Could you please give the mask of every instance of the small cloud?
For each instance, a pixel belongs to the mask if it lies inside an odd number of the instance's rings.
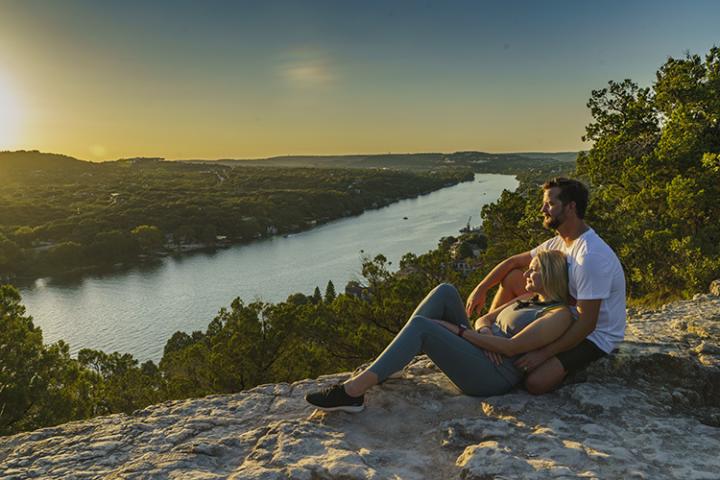
[[[310,85],[314,85],[330,83],[333,79],[333,76],[325,66],[319,65],[297,65],[285,69],[286,78],[298,84]]]
[[[331,84],[335,81],[337,76],[330,60],[327,55],[316,52],[304,50],[289,52],[288,58],[281,62],[279,69],[280,74],[286,81],[295,86],[306,87],[319,86]]]
[[[89,150],[92,155],[98,158],[103,158],[105,157],[107,153],[107,149],[102,145],[98,144],[94,144],[94,145],[89,146]]]

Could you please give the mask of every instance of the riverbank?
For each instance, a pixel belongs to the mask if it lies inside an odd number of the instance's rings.
[[[474,177],[462,179],[458,181],[449,181],[433,190],[426,190],[403,197],[390,198],[385,197],[374,202],[368,207],[362,210],[353,210],[343,211],[341,216],[316,219],[305,222],[302,226],[292,225],[278,227],[271,225],[263,232],[258,232],[248,239],[240,238],[231,239],[224,236],[217,236],[212,243],[167,243],[161,249],[143,253],[125,261],[111,264],[95,264],[79,266],[74,268],[65,266],[46,269],[40,274],[7,276],[5,280],[20,287],[27,287],[42,278],[67,279],[77,280],[87,275],[127,272],[137,267],[152,267],[160,264],[165,257],[178,258],[199,253],[212,254],[220,250],[249,245],[253,243],[281,237],[285,238],[317,228],[343,219],[355,217],[367,212],[384,208],[403,200],[411,200],[460,183],[473,181]],[[40,251],[47,251],[52,249],[53,245],[44,245]],[[28,267],[32,271],[32,264]]]
[[[471,216],[474,224],[479,224],[481,207],[498,199],[504,190],[515,190],[519,184],[511,175],[476,175],[474,182],[465,182],[418,197],[399,201],[383,208],[373,209],[356,216],[336,220],[287,237],[279,235],[227,248],[166,257],[154,262],[69,278],[56,277],[23,285],[20,290],[29,313],[41,327],[48,341],[64,340],[70,344],[72,355],[85,348],[132,353],[139,361],[160,359],[166,341],[177,331],[189,332],[205,329],[221,308],[237,297],[249,302],[259,298],[269,302],[281,302],[294,293],[311,294],[316,285],[323,291],[330,280],[340,293],[348,281],[361,279],[362,256],[386,255],[392,270],[398,269],[401,257],[408,252],[419,255],[436,248],[440,237],[457,234]]]
[[[238,245],[278,235],[295,234],[329,222],[430,192],[471,179],[473,174],[469,169],[443,169],[433,172],[415,172],[375,169],[332,169],[212,166],[148,159],[141,159],[95,164],[65,157],[33,152],[2,152],[0,156],[0,171],[7,173],[7,181],[0,195],[0,278],[20,278],[26,282],[35,278],[64,274],[78,275],[88,271],[105,270],[116,264],[141,265],[146,258],[229,245]]]

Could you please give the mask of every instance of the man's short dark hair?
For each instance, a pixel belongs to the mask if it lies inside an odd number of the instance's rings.
[[[576,180],[560,177],[556,177],[544,183],[543,188],[545,190],[556,187],[560,189],[559,199],[564,206],[571,202],[575,202],[577,215],[580,219],[584,219],[589,197],[589,193],[584,184]]]

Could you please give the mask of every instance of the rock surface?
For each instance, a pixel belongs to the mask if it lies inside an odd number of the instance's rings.
[[[626,340],[617,354],[598,362],[581,375],[574,376],[555,392],[537,398],[519,390],[499,397],[475,398],[462,395],[425,357],[419,357],[402,375],[368,392],[365,411],[359,414],[320,413],[304,403],[303,396],[311,388],[345,379],[346,373],[288,384],[266,385],[236,394],[162,403],[129,415],[113,415],[0,438],[0,479],[40,478],[45,479],[77,478],[238,479],[536,479],[555,478],[720,479],[720,298],[701,294],[690,301],[671,304],[657,310],[630,310]]]

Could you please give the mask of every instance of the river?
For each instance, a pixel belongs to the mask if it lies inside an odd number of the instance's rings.
[[[514,177],[505,175],[477,174],[473,180],[348,218],[338,220],[289,237],[275,237],[212,252],[164,258],[159,264],[111,273],[88,275],[76,280],[44,278],[20,289],[24,304],[36,325],[42,328],[46,344],[61,339],[69,343],[72,355],[83,348],[130,353],[140,360],[159,360],[166,342],[175,331],[204,330],[219,310],[238,296],[247,302],[257,299],[273,302],[285,300],[289,294],[297,292],[311,294],[317,285],[323,293],[328,280],[332,280],[339,294],[349,280],[360,279],[361,253],[372,256],[381,253],[396,265],[403,254],[410,252],[420,254],[435,248],[440,237],[456,234],[472,215],[473,224],[479,224],[482,205],[496,201],[504,189],[514,190],[518,184]]]

